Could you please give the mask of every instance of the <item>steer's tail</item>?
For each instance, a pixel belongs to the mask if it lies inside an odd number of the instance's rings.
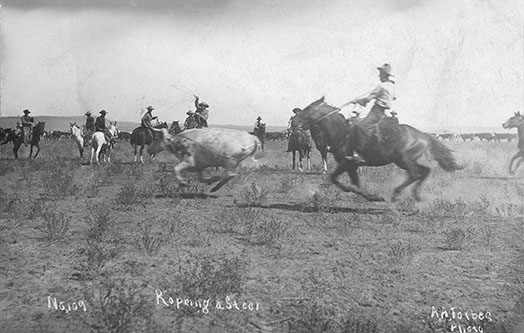
[[[252,158],[253,161],[256,162],[258,161],[256,157],[257,155],[259,158],[263,156],[262,145],[259,139],[257,138],[254,143],[254,147],[252,153],[250,154]]]

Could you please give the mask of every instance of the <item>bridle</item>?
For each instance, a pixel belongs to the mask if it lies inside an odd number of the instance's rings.
[[[336,108],[332,111],[328,113],[317,119],[309,124],[308,123],[308,127],[310,127],[327,118],[331,116],[336,113],[340,112],[342,108],[346,106],[348,104],[344,104],[343,106]]]

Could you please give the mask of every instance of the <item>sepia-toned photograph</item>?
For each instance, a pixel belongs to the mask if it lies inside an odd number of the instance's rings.
[[[0,332],[91,332],[420,333],[524,333],[524,151],[524,1],[513,0],[3,0],[0,9]]]

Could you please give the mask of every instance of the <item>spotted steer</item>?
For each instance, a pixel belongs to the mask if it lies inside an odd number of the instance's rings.
[[[236,175],[232,171],[244,160],[251,155],[255,161],[254,155],[261,146],[259,139],[255,136],[243,131],[229,129],[213,128],[191,129],[172,136],[168,133],[167,129],[161,129],[155,129],[156,134],[152,144],[149,148],[149,153],[156,154],[164,150],[167,150],[174,154],[180,161],[174,168],[177,181],[182,185],[188,185],[181,175],[181,171],[186,169],[192,172],[197,172],[200,183],[201,182],[209,184],[220,181],[210,192],[214,192],[221,188],[224,184]],[[209,178],[203,178],[203,171],[209,167],[223,167],[225,172],[221,175]]]

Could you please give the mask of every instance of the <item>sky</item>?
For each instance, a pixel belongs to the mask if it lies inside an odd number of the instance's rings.
[[[391,64],[395,82],[397,99],[394,105],[401,122],[420,128],[430,128],[499,126],[516,111],[524,111],[524,2],[517,0],[280,0],[188,0],[112,1],[4,0],[1,7],[0,116],[17,116],[28,107],[33,115],[70,116],[107,109],[109,119],[138,122],[148,104],[155,107],[154,114],[162,121],[183,120],[187,111],[193,109],[193,93],[210,105],[210,124],[252,125],[259,114],[269,126],[286,126],[294,107],[303,107],[323,96],[331,105],[340,105],[374,88],[378,82],[377,66],[387,63]],[[368,109],[349,106],[342,111],[347,115],[356,110],[365,115]]]

